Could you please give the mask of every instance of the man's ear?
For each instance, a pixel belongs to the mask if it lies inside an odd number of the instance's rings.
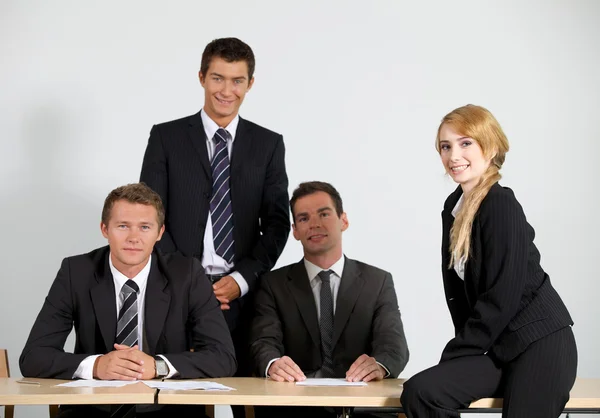
[[[108,239],[108,229],[107,225],[106,225],[102,222],[100,222],[100,226],[101,232],[104,237],[104,238]]]
[[[344,212],[343,211],[340,218],[342,222],[342,229],[340,230],[345,231],[349,226],[349,220],[348,222],[347,214]]]
[[[165,231],[165,226],[164,223],[160,229],[159,234],[156,241],[160,241]]]

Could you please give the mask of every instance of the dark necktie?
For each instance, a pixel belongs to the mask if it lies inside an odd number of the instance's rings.
[[[213,242],[216,253],[229,263],[232,263],[234,256],[233,215],[231,203],[230,182],[230,166],[227,145],[227,141],[229,134],[225,129],[219,128],[212,139],[216,144],[214,156],[211,164],[213,181],[212,194],[210,205],[211,216],[213,232]]]
[[[121,290],[121,296],[124,301],[119,313],[117,324],[116,343],[126,345],[132,347],[138,343],[138,312],[137,293],[140,291],[138,285],[132,280],[127,280]]]
[[[321,280],[320,301],[320,323],[321,345],[322,357],[323,361],[321,369],[324,378],[334,377],[333,361],[332,356],[333,347],[332,344],[334,324],[334,319],[333,300],[330,283],[331,270],[322,271],[318,274]]]

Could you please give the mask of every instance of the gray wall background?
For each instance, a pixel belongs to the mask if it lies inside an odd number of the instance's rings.
[[[600,223],[598,215],[600,74],[600,2],[594,0],[550,1],[303,1],[171,1],[74,1],[4,0],[0,2],[0,125],[1,129],[0,200],[2,287],[0,294],[0,346],[9,349],[12,373],[19,376],[18,356],[63,257],[88,251],[105,243],[98,229],[103,198],[113,187],[138,180],[143,154],[151,125],[198,112],[204,100],[197,76],[202,49],[213,38],[236,35],[252,46],[257,58],[256,81],[241,110],[242,116],[285,135],[290,191],[301,181],[317,179],[331,182],[340,190],[351,225],[344,237],[345,254],[393,272],[412,358],[401,377],[407,377],[435,363],[453,331],[443,296],[440,270],[441,208],[454,185],[446,176],[432,144],[440,118],[454,108],[470,102],[488,107],[500,121],[511,143],[501,182],[513,188],[536,232],[543,265],[574,317],[581,377],[600,377],[598,319],[600,315],[598,269]],[[302,247],[291,238],[277,266],[300,260]],[[17,407],[17,417],[47,416],[45,407]],[[229,413],[220,407],[221,418]]]

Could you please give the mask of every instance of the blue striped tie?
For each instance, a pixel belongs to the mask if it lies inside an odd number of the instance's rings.
[[[234,256],[233,217],[230,188],[230,166],[227,145],[227,140],[230,136],[228,132],[223,128],[218,129],[213,138],[216,144],[214,156],[211,164],[213,180],[212,195],[210,205],[213,234],[213,240],[216,253],[229,263],[232,263]]]

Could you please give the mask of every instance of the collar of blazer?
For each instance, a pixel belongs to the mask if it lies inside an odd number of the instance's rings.
[[[364,282],[361,272],[356,261],[346,257],[336,303],[336,310],[334,318],[334,331],[332,343],[334,347],[339,339],[349,319],[351,313],[363,288]],[[299,310],[314,344],[320,347],[320,331],[317,313],[316,305],[306,270],[303,259],[299,262],[291,266],[288,272],[288,286]]]
[[[194,148],[200,157],[202,166],[205,173],[208,178],[212,178],[212,172],[205,142],[206,136],[203,125],[201,115],[201,111],[189,117],[189,138]],[[251,124],[240,117],[235,136],[234,146],[232,154],[231,170],[236,171],[239,165],[238,161],[235,157],[236,154],[242,155],[248,155],[246,148],[250,146],[248,138],[251,138],[250,131]],[[243,162],[243,159],[238,160]]]
[[[95,268],[94,272],[96,283],[90,291],[94,312],[105,344],[106,352],[112,351],[116,335],[117,314],[114,281],[109,266],[108,258],[111,250],[107,246],[93,252],[91,255]],[[152,263],[148,279],[145,298],[145,306],[151,308],[144,311],[144,330],[148,346],[145,351],[150,354],[155,354],[156,345],[166,319],[170,302],[170,293],[167,286],[168,282],[165,258],[155,250],[152,254]]]

